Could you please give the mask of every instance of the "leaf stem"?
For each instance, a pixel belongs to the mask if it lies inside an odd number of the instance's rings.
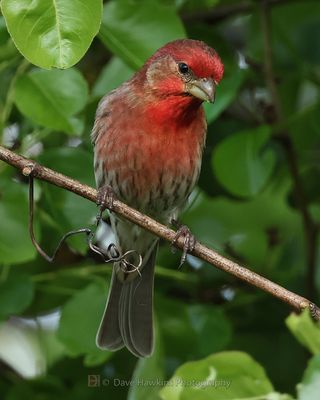
[[[53,280],[60,276],[65,276],[67,275],[86,279],[90,278],[96,274],[107,274],[111,275],[112,269],[110,265],[103,265],[87,266],[81,267],[64,270],[52,271],[44,273],[36,274],[31,277],[34,282],[43,282]],[[159,276],[170,279],[173,279],[185,282],[195,283],[197,279],[194,275],[188,274],[177,270],[173,270],[159,266],[156,266],[155,273]]]

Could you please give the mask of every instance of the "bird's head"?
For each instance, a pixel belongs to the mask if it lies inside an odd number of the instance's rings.
[[[205,101],[213,102],[215,97],[215,87],[222,78],[224,69],[222,62],[216,51],[203,42],[189,39],[184,39],[171,42],[159,49],[146,63],[143,69],[145,76],[145,84],[151,92],[162,98],[166,98],[174,96],[178,99],[177,96],[194,100],[198,103]]]

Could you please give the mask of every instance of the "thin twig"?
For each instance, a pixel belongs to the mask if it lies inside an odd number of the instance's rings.
[[[190,253],[195,256],[240,279],[270,294],[291,306],[298,311],[309,308],[314,318],[320,320],[320,309],[308,300],[292,292],[246,268],[228,259],[196,241],[194,249]],[[97,199],[97,190],[43,166],[29,159],[23,157],[1,146],[0,147],[0,159],[9,164],[21,170],[24,175],[28,175],[32,172],[34,177],[48,182],[72,192],[91,201],[96,203]],[[149,231],[161,238],[173,243],[176,236],[176,232],[163,225],[120,201],[115,199],[113,203],[112,210],[121,216]],[[176,241],[176,247],[183,249],[184,243],[183,236]]]
[[[308,208],[308,204],[299,172],[298,161],[290,134],[287,129],[283,129],[275,135],[281,145],[286,155],[290,174],[293,182],[294,194],[297,207],[301,213],[304,230],[306,247],[307,267],[307,295],[313,300],[316,292],[315,283],[316,262],[317,252],[317,242],[318,230],[317,226],[314,222]],[[260,4],[261,23],[264,45],[264,62],[266,83],[271,96],[275,114],[274,123],[285,127],[285,118],[284,116],[273,69],[273,59],[271,39],[271,19],[269,3],[267,0],[262,0]]]

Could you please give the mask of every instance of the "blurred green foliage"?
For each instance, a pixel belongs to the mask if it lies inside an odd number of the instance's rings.
[[[90,185],[94,185],[92,148],[89,136],[99,98],[131,76],[156,49],[170,40],[185,37],[203,40],[217,50],[225,65],[225,76],[218,88],[216,104],[205,106],[209,126],[199,184],[182,218],[199,240],[287,288],[315,301],[319,300],[320,281],[318,228],[320,219],[319,199],[320,120],[319,105],[320,65],[320,2],[312,1],[272,1],[270,24],[274,75],[284,118],[279,125],[274,102],[266,84],[265,63],[265,32],[261,24],[262,2],[250,0],[115,0],[103,1],[1,0],[0,33],[0,143],[47,166]],[[167,244],[162,245],[157,263],[155,288],[156,348],[152,358],[138,360],[125,350],[116,353],[102,352],[95,347],[95,335],[107,295],[111,267],[89,252],[84,237],[71,238],[60,253],[56,263],[50,266],[35,252],[28,234],[28,183],[14,168],[0,162],[0,177],[0,397],[5,400],[36,399],[164,399],[229,399],[318,400],[320,389],[320,329],[307,314],[286,316],[289,311],[286,305],[191,256],[181,272],[177,270],[179,254],[172,254]],[[94,205],[75,195],[44,183],[36,182],[36,235],[42,246],[52,253],[63,232],[93,225],[96,209]],[[303,212],[308,214],[311,224],[307,233]],[[293,174],[290,153],[297,170]],[[286,141],[278,132],[287,131]]]

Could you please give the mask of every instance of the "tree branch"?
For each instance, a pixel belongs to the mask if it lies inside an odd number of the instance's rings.
[[[320,318],[320,309],[314,304],[308,300],[292,292],[232,261],[219,254],[198,242],[197,241],[195,247],[191,254],[232,275],[270,294],[291,306],[298,311],[309,308],[313,317],[318,321]],[[41,165],[32,160],[23,157],[1,146],[0,147],[0,159],[9,164],[19,169],[25,176],[29,176],[32,171],[33,177],[50,183],[72,192],[93,202],[97,201],[97,190]],[[113,207],[114,212],[158,236],[170,242],[174,240],[176,232],[174,231],[118,200],[114,200]],[[177,241],[176,246],[181,249],[183,249],[184,240],[181,236]]]
[[[316,260],[317,254],[317,245],[318,230],[317,226],[314,222],[308,208],[308,204],[299,172],[298,162],[293,143],[289,132],[285,128],[278,133],[276,137],[281,145],[286,155],[288,164],[289,172],[291,176],[293,183],[294,194],[297,207],[302,217],[305,237],[307,265],[307,295],[313,300],[316,292],[315,283]],[[260,4],[261,23],[264,45],[264,63],[266,83],[271,96],[275,114],[274,123],[285,127],[285,120],[273,70],[273,60],[271,38],[271,24],[270,5],[267,0],[262,0]]]

